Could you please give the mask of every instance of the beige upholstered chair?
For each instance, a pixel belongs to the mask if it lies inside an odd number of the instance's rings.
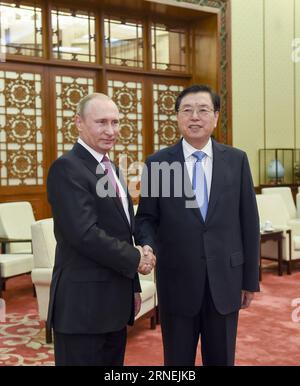
[[[156,298],[156,294],[155,275],[153,269],[150,274],[146,275],[139,275],[142,292],[141,296],[142,298],[141,310],[137,315],[135,319],[137,320],[141,317],[146,318],[150,318],[151,324],[151,328],[155,330],[157,320],[156,319],[156,314],[157,316],[156,309],[157,303]]]
[[[31,227],[32,237],[32,242],[34,261],[34,267],[32,270],[32,281],[35,286],[37,297],[38,306],[40,318],[42,320],[46,320],[47,316],[49,299],[50,281],[51,282],[55,254],[56,242],[53,229],[53,218],[36,221]]]
[[[300,220],[300,216],[298,215],[298,211],[294,201],[292,193],[291,188],[287,187],[270,187],[266,188],[263,188],[261,192],[263,193],[261,194],[280,194],[285,203],[291,219],[294,219],[299,218]],[[299,201],[300,199],[300,194],[299,196]]]
[[[33,268],[33,254],[0,254],[0,299],[2,296],[2,290],[4,290],[7,279],[27,273],[29,274]]]
[[[296,195],[296,217],[299,218],[300,218],[300,188],[298,185],[298,191]]]
[[[31,224],[35,222],[33,211],[30,202],[12,202],[8,203],[0,203],[0,237],[9,240],[1,245],[6,246],[5,253],[32,253],[31,242]],[[18,240],[18,242],[10,242],[11,239]],[[22,240],[29,240],[29,242],[22,242]]]
[[[35,286],[36,290],[39,311],[40,319],[45,321],[47,317],[49,298],[49,293],[54,261],[56,242],[53,230],[53,218],[38,221],[33,224],[31,228],[32,232],[32,239],[34,262],[34,267],[32,271],[32,280]],[[155,322],[156,288],[154,280],[154,274],[150,273],[148,276],[140,275],[142,291],[142,304],[141,309],[136,318],[137,319],[141,317],[151,317],[151,327],[155,329]]]
[[[281,194],[262,194],[256,196],[261,226],[267,221],[271,221],[274,228],[281,229],[284,231],[283,248],[283,259],[288,265],[288,269],[291,271],[292,263],[300,259],[300,221],[297,219],[293,219],[283,199]],[[274,241],[269,241],[261,245],[262,256],[266,256],[276,258],[277,256],[277,248]],[[291,231],[291,241],[288,232],[289,228]]]
[[[32,208],[30,202],[13,202],[9,203],[0,203],[0,231],[1,245],[0,266],[0,298],[1,296],[1,292],[5,287],[5,283],[7,279],[26,273],[30,273],[33,267],[33,258],[31,244],[31,224],[35,221]],[[28,242],[23,242],[24,239]],[[12,242],[13,239],[16,242]]]

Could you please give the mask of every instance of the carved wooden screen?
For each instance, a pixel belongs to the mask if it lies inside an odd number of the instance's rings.
[[[119,140],[111,156],[117,161],[120,154],[127,154],[129,162],[139,161],[143,161],[148,154],[176,143],[180,137],[177,127],[177,123],[175,111],[175,104],[176,98],[180,92],[188,83],[177,79],[163,79],[157,78],[152,80],[142,76],[131,76],[127,74],[110,73],[107,82],[108,93],[119,107],[121,115],[121,123]],[[145,143],[147,139],[150,143]]]
[[[55,94],[56,118],[56,153],[57,157],[70,150],[78,137],[78,131],[74,123],[74,117],[79,100],[86,95],[95,91],[95,75],[93,72],[89,73],[80,71],[77,73],[73,71],[69,73],[65,71],[66,72],[54,73],[53,78],[55,85]]]
[[[44,159],[43,146],[43,135],[44,131],[42,113],[42,79],[41,74],[33,72],[7,71],[0,71],[0,139],[1,167],[0,182],[1,186],[43,185],[44,181],[44,176],[43,163]]]
[[[118,164],[120,154],[126,154],[129,163],[136,161],[142,161],[144,156],[143,153],[143,128],[144,124],[143,109],[143,81],[136,76],[131,77],[127,75],[119,76],[116,74],[110,73],[107,83],[108,94],[115,102],[119,108],[120,112],[120,118],[121,122],[120,127],[120,133],[118,141],[111,156]]]
[[[179,140],[180,136],[177,126],[177,123],[175,111],[175,103],[177,95],[183,90],[184,86],[173,81],[167,82],[153,82],[153,147],[155,152],[163,148],[171,145],[175,143]]]
[[[69,150],[77,139],[78,135],[74,122],[74,116],[77,104],[83,96],[95,91],[96,75],[95,71],[60,69],[56,70],[38,66],[3,64],[0,69],[0,192],[2,201],[18,201],[23,200],[31,202],[38,219],[51,215],[46,198],[46,180],[48,169],[56,157]]]
[[[214,12],[196,12],[183,8],[175,15],[173,6],[166,5],[150,11],[149,1],[137,1],[140,5],[144,3],[145,7],[135,9],[134,2],[125,1],[120,11],[119,0],[106,2],[88,1],[64,2],[37,0],[33,2],[17,1],[16,5],[7,0],[0,10],[0,61],[7,61],[0,66],[0,187],[1,201],[12,201],[29,200],[37,209],[39,219],[51,216],[46,197],[46,180],[49,167],[56,158],[71,149],[78,136],[74,121],[76,105],[83,96],[94,91],[107,92],[117,104],[121,113],[120,138],[111,155],[117,164],[121,154],[127,154],[127,162],[143,161],[150,153],[171,145],[180,138],[177,127],[174,105],[176,97],[182,88],[194,83],[210,82],[215,89],[220,79],[222,97],[227,107],[226,68],[227,58],[226,54],[225,1],[195,0],[186,1],[221,9],[221,18]],[[226,115],[222,122],[222,138],[227,138],[227,120]],[[4,57],[1,53],[3,46],[2,38],[6,38]],[[218,48],[218,35],[220,39],[222,52]],[[221,78],[218,62],[220,56],[221,62]],[[138,19],[132,17],[139,13]]]

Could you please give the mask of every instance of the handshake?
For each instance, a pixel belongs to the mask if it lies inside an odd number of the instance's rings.
[[[155,266],[156,262],[156,258],[151,247],[147,245],[143,246],[145,247],[137,246],[136,247],[139,251],[141,256],[140,261],[138,268],[138,272],[144,275],[148,275]]]

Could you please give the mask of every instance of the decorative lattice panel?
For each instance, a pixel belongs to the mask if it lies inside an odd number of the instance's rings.
[[[41,75],[34,73],[25,73],[10,71],[0,71],[0,185],[5,186],[28,185],[42,185],[44,173],[43,170],[43,131],[42,110],[41,87]]]
[[[108,80],[108,93],[117,105],[120,111],[120,131],[119,138],[111,155],[112,159],[118,164],[120,155],[126,155],[129,164],[135,161],[143,161],[143,147],[142,126],[143,122],[142,99],[142,83],[129,81],[127,82],[112,80]]]
[[[154,136],[153,140],[154,148],[154,152],[173,144],[179,140],[180,136],[177,126],[177,122],[175,112],[175,102],[178,94],[183,90],[183,86],[175,85],[157,84],[153,84],[153,90],[154,108],[153,112],[154,128]]]
[[[56,110],[57,156],[64,154],[67,151],[71,150],[78,137],[78,131],[74,123],[74,118],[77,105],[81,98],[93,92],[95,87],[93,78],[77,77],[77,78],[69,76],[56,76]]]

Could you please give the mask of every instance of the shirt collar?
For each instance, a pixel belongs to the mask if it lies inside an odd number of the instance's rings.
[[[96,159],[98,163],[101,163],[103,158],[104,154],[97,152],[92,148],[88,145],[79,137],[77,141],[77,142],[81,145]],[[109,158],[108,154],[106,154],[108,158]]]
[[[183,151],[185,160],[192,156],[193,153],[200,150],[204,152],[208,157],[212,159],[213,152],[212,151],[212,142],[210,137],[206,145],[201,149],[197,149],[195,148],[191,145],[183,138],[182,143]]]

